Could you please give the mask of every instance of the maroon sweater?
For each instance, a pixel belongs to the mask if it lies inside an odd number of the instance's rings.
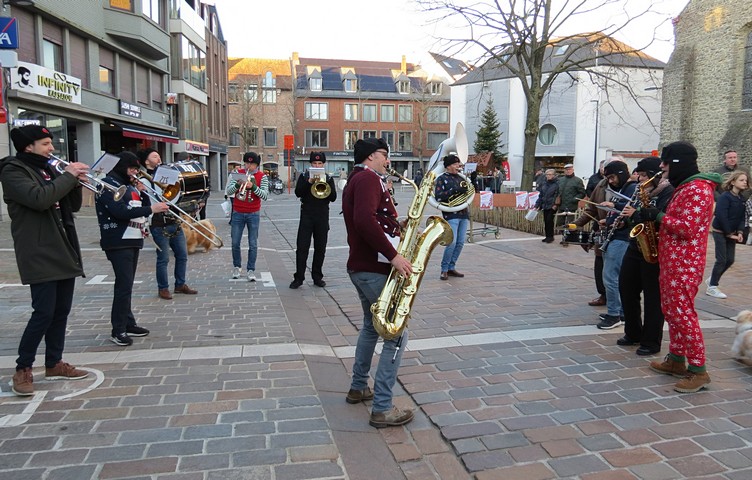
[[[399,224],[397,220],[397,213],[390,195],[380,177],[373,170],[356,167],[350,176],[343,194],[342,206],[350,250],[347,265],[348,272],[372,272],[388,275],[392,264],[378,261],[379,252],[390,261],[398,254],[385,235],[385,231],[393,237],[399,236]]]

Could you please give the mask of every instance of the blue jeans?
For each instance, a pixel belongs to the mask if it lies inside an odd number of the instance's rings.
[[[606,252],[603,253],[604,266],[603,267],[603,280],[606,290],[607,312],[611,316],[623,316],[623,311],[620,294],[619,285],[619,278],[623,259],[629,244],[626,240],[611,240],[608,245]]]
[[[185,236],[179,224],[170,224],[163,227],[151,227],[150,230],[154,241],[159,248],[157,251],[156,274],[159,289],[169,289],[169,277],[167,272],[170,256],[168,248],[172,250],[175,256],[175,266],[174,270],[175,282],[175,288],[180,288],[185,284],[186,280],[187,254],[187,249]]]
[[[718,286],[721,276],[732,266],[735,261],[735,251],[736,241],[728,238],[722,233],[712,232],[715,248],[715,261],[709,282],[709,286]]]
[[[455,270],[456,263],[460,255],[463,248],[469,224],[469,219],[459,218],[454,218],[447,221],[451,227],[454,234],[453,242],[445,247],[441,263],[441,271],[445,272],[449,270]]]
[[[350,278],[358,293],[364,314],[363,327],[359,334],[355,354],[352,382],[350,388],[354,390],[364,390],[367,386],[372,359],[379,336],[373,326],[370,307],[377,299],[386,282],[387,276],[382,274],[367,272],[350,272]],[[407,345],[408,333],[404,330],[400,348],[397,352],[398,338],[391,340],[385,340],[374,380],[374,396],[372,408],[372,413],[379,413],[388,411],[392,409],[392,390],[395,383],[403,352]]]
[[[257,255],[257,241],[260,218],[260,212],[248,213],[243,213],[233,212],[231,220],[232,258],[234,267],[241,267],[242,259],[240,249],[240,243],[243,235],[243,231],[247,228],[248,236],[248,248],[247,257],[248,255],[246,270],[255,271]]]

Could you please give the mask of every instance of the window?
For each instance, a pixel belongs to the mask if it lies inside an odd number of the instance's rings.
[[[110,7],[131,12],[133,11],[133,4],[132,0],[110,0],[109,3]]]
[[[241,146],[241,142],[240,129],[239,127],[231,127],[230,130],[229,142],[229,146],[233,146],[236,147]]]
[[[397,82],[398,93],[403,94],[409,94],[410,92],[410,84],[408,80],[401,80]]]
[[[353,150],[355,142],[358,140],[358,130],[346,130],[344,134],[344,150]]]
[[[376,138],[377,134],[377,132],[376,131],[364,130],[362,133],[362,137],[363,139],[372,138]]]
[[[429,132],[427,138],[427,149],[436,150],[442,142],[448,138],[448,134],[443,132]]]
[[[348,92],[357,92],[357,80],[355,79],[345,79],[344,83],[345,85],[345,91]]]
[[[328,148],[328,130],[305,130],[305,148]]]
[[[430,85],[430,91],[431,95],[441,95],[442,89],[442,83],[438,82],[431,82]]]
[[[328,103],[305,102],[305,120],[328,120]]]
[[[249,102],[256,102],[258,99],[258,84],[240,84],[230,83],[228,90],[228,100],[230,103]]]
[[[565,54],[568,49],[570,45],[559,45],[555,46],[553,55],[556,56],[560,56]]]
[[[182,79],[195,87],[205,91],[206,85],[206,62],[205,53],[199,49],[196,45],[189,41],[187,37],[181,36],[181,53],[182,75]]]
[[[439,107],[435,106],[433,107],[429,107],[427,111],[427,119],[428,123],[449,123],[449,107],[445,106],[441,106]]]
[[[362,120],[365,122],[377,122],[377,105],[373,104],[364,104],[362,110]]]
[[[62,63],[62,46],[43,38],[43,52],[42,65],[46,68],[61,72],[63,68]]]
[[[248,84],[244,86],[243,95],[246,102],[258,102],[258,84]]]
[[[99,65],[99,90],[104,93],[112,95],[114,91],[114,72],[110,69]]]
[[[183,106],[182,113],[183,117],[182,126],[183,135],[182,138],[189,139],[200,142],[205,142],[207,133],[205,126],[206,125],[205,118],[206,114],[205,111],[206,107],[200,103],[186,96],[181,96],[183,99]]]
[[[160,24],[160,9],[159,0],[142,0],[142,11],[144,15],[154,21],[155,23]]]
[[[344,104],[344,119],[347,121],[358,121],[358,104]]]
[[[394,105],[381,105],[381,122],[393,122],[395,117],[394,116]]]
[[[322,78],[309,78],[309,89],[312,91],[322,91]]]
[[[277,132],[276,128],[263,128],[264,138],[264,147],[275,147],[277,144]]]
[[[412,116],[413,110],[412,105],[398,105],[398,122],[412,122]]]
[[[263,83],[262,87],[263,91],[262,95],[263,95],[262,99],[263,103],[268,104],[275,104],[277,100],[276,79],[269,70],[263,79]]]
[[[381,131],[381,138],[389,145],[390,149],[390,151],[395,150],[395,136],[394,131]]]
[[[412,132],[399,132],[398,139],[398,144],[397,149],[398,151],[407,152],[412,151]]]
[[[742,109],[748,110],[752,109],[752,32],[750,32],[747,37],[746,41],[745,56],[745,60],[743,80],[742,103]]]
[[[551,124],[546,124],[540,127],[538,138],[539,142],[544,145],[552,145],[556,143],[557,137],[557,130],[555,126]]]
[[[258,146],[258,127],[250,127],[245,129],[245,142],[246,146]]]

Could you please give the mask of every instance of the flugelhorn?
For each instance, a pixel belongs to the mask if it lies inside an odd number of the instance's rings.
[[[80,182],[82,186],[92,191],[97,195],[101,195],[106,190],[112,191],[115,201],[120,200],[126,192],[127,187],[125,186],[116,187],[95,177],[89,173],[84,174],[89,181],[90,182]],[[60,174],[64,173],[65,169],[71,163],[53,155],[50,155],[50,160],[47,162]]]
[[[252,187],[256,185],[255,178],[252,173],[248,173],[246,179],[246,181],[242,184],[238,190],[239,195],[244,195],[247,189],[247,185],[250,181],[252,183]]]

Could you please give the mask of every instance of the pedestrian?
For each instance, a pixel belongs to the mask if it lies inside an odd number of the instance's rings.
[[[150,333],[148,329],[138,326],[132,310],[132,290],[138,263],[139,253],[143,246],[146,233],[147,216],[153,213],[160,213],[168,210],[168,204],[162,202],[151,204],[144,185],[140,182],[133,182],[141,167],[138,158],[133,152],[123,151],[117,155],[120,159],[114,169],[102,180],[116,187],[126,186],[127,190],[121,199],[116,200],[112,192],[106,191],[96,197],[96,211],[101,235],[100,244],[112,266],[115,277],[111,317],[112,332],[110,340],[118,346],[130,346],[133,342],[132,337],[146,336]]]
[[[663,362],[656,361],[650,362],[650,368],[657,372],[683,378],[673,386],[677,392],[692,393],[707,387],[711,380],[706,369],[705,345],[694,302],[704,272],[708,237],[714,202],[714,190],[721,181],[719,173],[700,173],[697,164],[697,151],[690,142],[678,141],[664,147],[661,154],[662,166],[668,173],[668,178],[675,191],[665,213],[660,213],[657,208],[640,209],[641,221],[657,221],[660,225],[658,255],[660,268],[659,283],[662,308],[668,327],[670,340],[668,353]]]
[[[570,163],[564,166],[564,175],[558,178],[559,188],[559,199],[557,202],[559,212],[575,212],[578,207],[579,200],[583,198],[586,194],[582,179],[575,176],[574,165]]]
[[[440,280],[448,280],[448,276],[461,278],[465,275],[456,270],[456,264],[462,251],[469,224],[469,209],[467,208],[454,212],[442,211],[443,218],[449,223],[454,233],[452,243],[445,246],[441,264]],[[460,175],[462,165],[459,157],[452,153],[443,158],[445,172],[435,180],[435,199],[441,203],[448,203],[450,198],[465,195],[468,191],[468,183],[466,178]]]
[[[50,165],[49,160],[54,149],[52,133],[42,125],[27,125],[10,131],[10,135],[17,155],[4,158],[0,164],[0,180],[11,223],[10,227],[18,270],[23,284],[30,287],[32,312],[19,342],[15,372],[12,379],[12,391],[19,396],[33,396],[33,365],[41,340],[45,339],[45,376],[46,380],[67,379],[72,380],[84,378],[89,374],[62,360],[68,316],[71,310],[76,277],[84,275],[79,243],[73,215],[82,206],[82,190],[79,180],[84,181],[89,166],[79,162],[70,162],[61,173]]]
[[[344,191],[342,204],[349,248],[347,271],[360,299],[364,315],[363,327],[360,331],[356,347],[351,386],[346,398],[347,403],[354,404],[373,399],[369,424],[377,428],[402,425],[411,421],[414,415],[412,410],[399,408],[393,405],[393,387],[395,383],[403,352],[407,345],[407,330],[398,338],[384,341],[375,377],[373,392],[368,386],[368,382],[372,359],[379,336],[372,323],[371,305],[376,301],[393,266],[399,274],[406,276],[412,274],[412,264],[395,250],[399,237],[400,228],[397,218],[397,213],[384,182],[388,160],[389,147],[384,140],[375,138],[357,140],[354,146],[354,157],[356,165],[351,173]]]
[[[559,195],[559,185],[556,177],[556,173],[554,169],[547,169],[545,173],[546,181],[538,187],[539,195],[534,207],[535,209],[543,212],[544,228],[545,236],[542,242],[551,244],[554,240],[554,227],[555,213],[558,207],[556,200]]]
[[[243,232],[247,229],[248,237],[248,245],[246,269],[246,277],[249,282],[256,282],[255,274],[257,255],[257,244],[260,221],[260,213],[261,203],[268,198],[269,188],[269,179],[259,168],[260,164],[260,156],[254,152],[246,152],[243,157],[244,168],[237,172],[247,176],[245,181],[229,181],[226,188],[226,194],[233,198],[233,212],[231,218],[232,257],[233,264],[232,279],[238,279],[242,272],[242,258],[240,248]]]
[[[174,293],[197,295],[197,290],[193,289],[186,284],[186,275],[188,259],[186,239],[177,217],[178,213],[169,211],[165,213],[154,213],[150,218],[150,232],[157,247],[156,252],[156,275],[158,290],[158,297],[169,301],[173,298],[169,288],[169,276],[167,270],[170,259],[170,249],[175,257],[174,278]],[[148,148],[137,152],[141,168],[145,169],[147,174],[153,178],[158,166],[162,164],[160,154],[154,149]],[[140,181],[147,183],[149,188],[162,194],[161,188],[156,184],[143,177]]]
[[[718,288],[721,276],[732,266],[735,260],[735,245],[744,241],[743,234],[745,223],[746,208],[742,194],[748,187],[748,176],[743,170],[736,170],[728,175],[721,185],[722,194],[718,197],[711,228],[712,235],[715,247],[715,263],[710,277],[707,281],[708,287],[705,294],[720,299],[724,299],[728,296]]]
[[[319,178],[310,175],[310,171],[300,175],[296,183],[295,194],[301,201],[300,217],[296,242],[296,269],[293,280],[288,288],[297,289],[303,284],[309,251],[312,237],[313,237],[314,251],[311,269],[311,275],[314,285],[323,287],[327,284],[323,279],[323,266],[328,238],[329,224],[329,204],[337,199],[336,187],[333,178],[325,173],[321,178],[329,188],[329,194],[325,197],[315,196],[312,191],[313,185]],[[309,159],[311,168],[324,169],[326,158],[324,152],[311,152]]]

